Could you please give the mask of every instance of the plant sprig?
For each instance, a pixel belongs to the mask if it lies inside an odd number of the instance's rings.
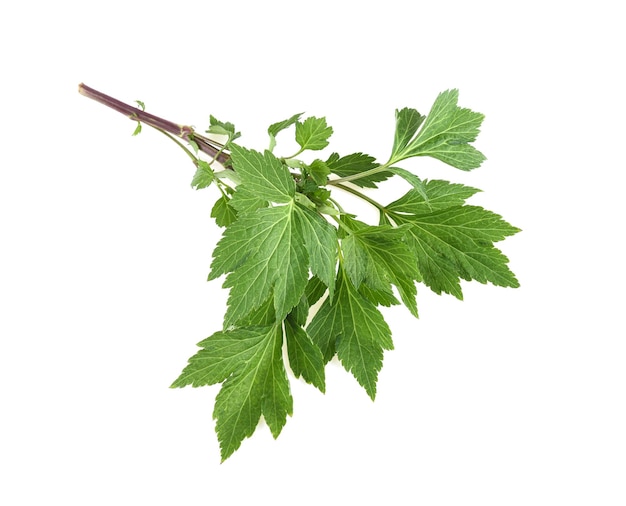
[[[379,308],[403,303],[412,315],[418,317],[417,284],[422,283],[438,294],[446,293],[462,299],[461,280],[513,287],[520,286],[504,255],[493,244],[520,231],[497,214],[466,202],[479,189],[442,180],[423,180],[398,164],[411,157],[430,156],[465,172],[477,168],[486,158],[473,146],[484,115],[458,106],[458,89],[440,92],[427,116],[411,108],[397,109],[392,148],[387,162],[379,163],[366,153],[333,154],[307,163],[300,155],[325,149],[333,132],[325,118],[294,116],[269,126],[269,148],[262,153],[236,143],[240,136],[233,124],[211,117],[207,133],[223,136],[223,144],[198,134],[191,127],[181,126],[146,113],[144,104],[138,101],[141,109],[133,108],[81,84],[80,92],[127,115],[138,123],[136,135],[144,122],[176,141],[197,168],[190,184],[197,189],[216,187],[219,194],[210,214],[224,231],[214,250],[209,279],[225,278],[223,285],[230,293],[222,327],[205,340],[171,387],[222,385],[213,409],[223,462],[239,448],[243,440],[253,434],[262,415],[274,437],[278,437],[293,407],[287,371],[325,392],[325,366],[335,355],[373,400],[385,350],[393,349],[391,331]],[[344,208],[334,190],[352,194],[377,209],[379,216],[378,224],[366,223]],[[381,182],[401,177],[412,186],[401,198],[382,204],[371,195]],[[282,159],[274,154],[278,134],[292,127],[300,150]],[[210,156],[208,160],[200,158],[201,152]],[[281,351],[286,344],[286,362]]]

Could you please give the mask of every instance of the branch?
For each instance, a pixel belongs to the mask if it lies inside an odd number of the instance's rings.
[[[212,157],[216,157],[217,161],[224,165],[229,161],[230,156],[222,151],[223,145],[213,140],[207,138],[196,133],[192,127],[180,125],[153,115],[144,111],[139,108],[131,106],[81,83],[78,88],[79,93],[104,105],[126,116],[133,121],[138,121],[181,138],[187,141],[193,140],[198,146],[200,150]]]

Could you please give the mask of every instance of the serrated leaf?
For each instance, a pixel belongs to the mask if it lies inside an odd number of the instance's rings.
[[[407,193],[395,201],[386,206],[386,209],[393,212],[416,214],[426,214],[448,208],[463,205],[467,199],[481,190],[460,184],[454,184],[441,180],[427,180],[423,182],[423,189],[426,194],[427,198],[420,192],[412,190]]]
[[[255,193],[259,199],[279,203],[287,203],[293,200],[295,192],[295,183],[288,169],[269,150],[263,153],[253,150],[249,150],[233,143],[231,147],[231,156],[233,168],[249,191]]]
[[[396,124],[393,148],[392,152],[396,153],[400,152],[404,149],[414,136],[418,129],[424,121],[426,117],[420,114],[417,110],[409,108],[404,108],[400,110],[396,110]]]
[[[332,135],[333,131],[332,127],[328,126],[325,118],[308,117],[304,122],[297,121],[296,126],[296,141],[303,150],[320,150],[324,148],[328,145],[328,138]]]
[[[407,120],[396,124],[396,130],[395,139],[400,139],[397,146],[395,142],[390,159],[392,164],[398,161],[415,156],[431,156],[462,170],[470,170],[480,166],[485,159],[484,155],[469,144],[475,140],[479,132],[479,128],[484,118],[482,114],[463,108],[458,107],[458,90],[454,89],[445,91],[439,94],[421,128],[414,137],[407,141],[410,133],[414,132],[415,120]]]
[[[386,286],[385,288],[375,289],[368,285],[369,284],[362,283],[358,289],[359,293],[377,306],[389,307],[395,305],[399,305],[400,301],[395,296],[390,286]]]
[[[407,227],[394,228],[389,226],[369,226],[356,231],[345,238],[342,243],[345,270],[354,286],[359,289],[362,283],[366,284],[371,291],[370,298],[376,297],[375,301],[388,305],[393,302],[394,298],[390,298],[391,293],[390,284],[395,285],[398,289],[403,302],[414,316],[418,316],[416,301],[416,289],[415,282],[422,279],[413,253],[404,240]]]
[[[307,328],[307,332],[322,352],[325,361],[329,361],[336,352],[339,359],[346,370],[352,373],[357,380],[365,389],[371,398],[375,399],[378,374],[382,367],[383,351],[393,349],[390,330],[382,315],[371,301],[360,294],[340,269],[337,280],[335,297],[332,302],[326,299]]]
[[[210,166],[208,162],[198,159],[196,162],[197,169],[192,180],[191,186],[197,190],[208,187],[214,180],[214,172]]]
[[[274,303],[277,321],[282,320],[293,307],[299,302],[308,281],[308,261],[301,228],[294,216],[295,203],[289,205],[260,209],[255,213],[243,216],[226,230],[215,250],[210,279],[230,271],[223,286],[231,288],[228,300],[228,307],[224,323],[226,328],[232,325],[262,304],[274,289]]]
[[[336,153],[332,153],[326,162],[331,172],[341,177],[348,177],[360,174],[379,166],[374,157],[361,153],[355,153],[342,157]],[[383,181],[391,177],[392,173],[388,171],[382,171],[352,180],[351,183],[362,187],[373,188],[377,187],[376,183]]]
[[[322,296],[327,292],[327,287],[320,279],[315,276],[310,278],[308,283],[305,289],[305,296],[307,300],[308,305],[312,305],[322,298]]]
[[[412,186],[414,190],[418,192],[423,199],[427,202],[428,200],[428,196],[425,189],[424,183],[421,179],[411,172],[405,169],[397,167],[392,167],[387,170],[392,173],[398,175],[407,181]]]
[[[301,377],[307,382],[318,388],[321,392],[325,392],[325,381],[324,362],[322,354],[318,347],[314,344],[304,329],[291,318],[289,316],[285,321],[285,332],[289,362],[291,369],[296,377]]]
[[[268,127],[268,133],[270,137],[270,145],[269,150],[272,152],[276,144],[276,135],[283,130],[296,123],[302,115],[304,113],[298,113],[287,119],[273,124]]]
[[[298,205],[295,209],[295,217],[298,223],[298,227],[302,232],[306,249],[308,254],[311,272],[327,286],[331,297],[333,296],[336,273],[337,253],[338,246],[336,229],[329,224],[319,213]]]
[[[202,349],[189,359],[188,364],[170,388],[178,388],[186,386],[198,387],[211,385],[223,382],[243,363],[247,362],[255,353],[255,349],[263,340],[264,336],[255,328],[249,329],[243,328],[228,332],[217,332],[197,344]]]
[[[178,379],[173,383],[172,387],[181,387],[186,385],[201,386],[224,382],[216,400],[213,416],[216,421],[216,429],[221,449],[222,461],[226,460],[240,446],[242,441],[253,434],[262,414],[275,438],[280,434],[288,415],[292,415],[293,403],[282,357],[282,333],[280,324],[270,326],[241,328],[226,332],[218,332],[198,344],[204,348],[189,360],[189,364]]]
[[[240,214],[249,213],[268,206],[268,202],[258,197],[258,194],[253,190],[249,188],[247,184],[239,184],[230,201],[230,205]]]
[[[304,326],[306,324],[308,317],[311,303],[308,300],[306,294],[306,286],[305,291],[300,300],[298,304],[292,309],[287,318],[292,320],[293,323],[300,326]]]
[[[223,122],[219,120],[212,115],[210,115],[210,125],[206,132],[220,135],[224,135],[228,137],[227,146],[234,140],[240,137],[241,133],[236,131],[234,124],[230,122]]]
[[[319,185],[326,185],[328,177],[331,171],[327,164],[323,160],[315,159],[307,168],[309,173],[315,182]]]
[[[232,224],[237,218],[237,212],[230,204],[230,199],[223,194],[215,203],[211,211],[211,217],[215,219],[217,225],[221,227],[226,227]]]
[[[482,283],[489,282],[497,286],[518,287],[519,283],[507,265],[508,259],[492,244],[516,233],[520,230],[513,227],[496,214],[476,206],[458,206],[431,213],[417,216],[393,214],[393,219],[399,223],[411,224],[407,231],[407,236],[418,259],[418,266],[424,281],[435,293],[449,293],[462,300],[460,279],[478,281]]]

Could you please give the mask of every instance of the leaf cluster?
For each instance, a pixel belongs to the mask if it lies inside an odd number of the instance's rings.
[[[234,125],[211,118],[209,132],[228,136],[223,148],[230,156],[229,166],[220,169],[215,161],[196,160],[193,188],[217,187],[219,194],[210,214],[224,232],[214,251],[209,280],[221,278],[229,296],[222,328],[198,344],[199,348],[172,386],[177,387],[222,384],[213,411],[223,460],[228,458],[254,432],[262,416],[276,438],[294,410],[287,371],[325,392],[325,365],[335,357],[374,400],[384,352],[393,348],[391,332],[380,308],[401,303],[417,318],[417,285],[421,283],[439,294],[446,293],[462,299],[461,280],[517,288],[518,281],[508,267],[508,260],[493,244],[519,231],[497,214],[466,202],[478,189],[442,180],[424,180],[397,164],[411,157],[430,156],[464,171],[478,167],[485,158],[471,143],[476,139],[483,115],[457,106],[458,90],[447,90],[438,96],[427,116],[409,108],[397,110],[392,149],[388,162],[380,163],[366,153],[332,154],[306,162],[300,154],[326,149],[333,131],[324,118],[296,115],[268,127],[269,145],[263,152],[241,146]],[[349,192],[374,206],[379,214],[378,224],[364,223],[338,203],[334,193]],[[397,176],[409,183],[409,190],[397,200],[383,205],[368,195],[383,182]],[[300,151],[286,158],[275,153],[279,133],[293,128]]]

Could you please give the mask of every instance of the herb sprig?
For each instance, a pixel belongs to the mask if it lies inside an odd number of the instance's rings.
[[[194,189],[217,187],[217,199],[210,214],[224,231],[213,253],[209,280],[225,277],[223,285],[230,292],[222,328],[197,344],[200,348],[171,387],[223,385],[216,398],[214,413],[223,462],[239,448],[243,440],[253,434],[262,415],[275,438],[294,411],[287,371],[325,392],[325,366],[335,355],[373,400],[385,350],[393,349],[391,331],[379,308],[403,303],[414,317],[418,316],[416,284],[422,283],[438,294],[446,293],[462,300],[461,279],[511,288],[520,286],[505,257],[493,244],[520,231],[497,214],[465,201],[481,190],[445,180],[423,180],[397,164],[413,157],[430,156],[465,172],[479,167],[486,157],[473,146],[484,115],[458,106],[458,89],[440,92],[427,116],[409,107],[397,110],[391,154],[384,164],[364,153],[333,154],[306,162],[300,155],[325,149],[333,132],[325,118],[309,117],[302,120],[302,112],[268,127],[269,147],[263,152],[245,148],[236,142],[240,135],[233,124],[211,117],[207,133],[222,136],[223,143],[146,112],[142,101],[137,109],[81,84],[78,91],[124,114],[138,123],[133,135],[140,134],[142,122],[158,130],[180,145],[196,167],[191,184]],[[340,205],[335,189],[359,197],[378,211],[378,224],[365,223]],[[370,195],[380,182],[396,177],[406,180],[411,188],[399,198],[383,205]],[[279,132],[293,128],[299,151],[283,158],[274,153]],[[286,345],[287,363],[282,355]]]

